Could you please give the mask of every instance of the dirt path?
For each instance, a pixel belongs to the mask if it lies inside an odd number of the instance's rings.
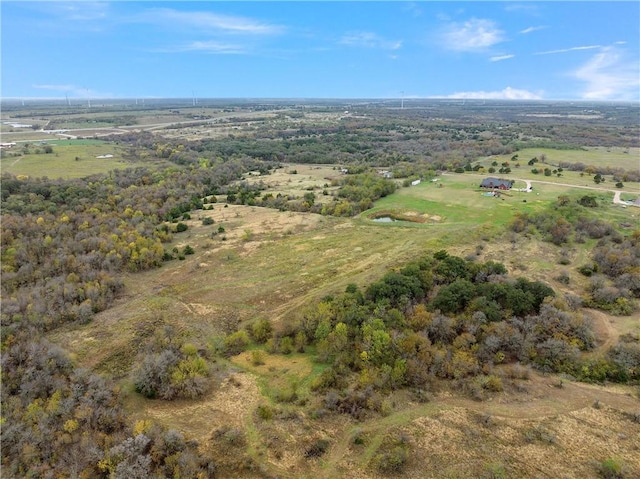
[[[593,328],[597,338],[598,350],[600,352],[604,352],[617,343],[620,335],[620,333],[613,323],[612,318],[604,312],[592,309],[586,309],[584,310],[593,321]]]
[[[596,402],[602,405],[606,405],[618,410],[631,413],[640,410],[640,401],[632,396],[630,390],[623,389],[619,391],[601,386],[577,382],[563,381],[554,376],[547,377],[533,374],[531,380],[523,383],[523,387],[526,388],[526,396],[505,392],[486,401],[480,402],[463,397],[438,398],[433,403],[451,407],[455,406],[462,407],[468,410],[501,418],[516,419],[542,419],[566,414],[593,406]]]
[[[345,430],[336,442],[327,456],[320,477],[326,479],[342,476],[338,472],[352,452],[355,433],[369,436],[371,450],[375,450],[389,429],[396,427],[403,427],[424,422],[432,423],[442,416],[452,415],[472,416],[477,415],[513,425],[526,421],[543,422],[547,420],[561,422],[570,416],[583,416],[594,407],[598,409],[606,408],[634,414],[640,411],[640,401],[632,395],[630,388],[621,388],[619,391],[598,386],[574,382],[560,382],[556,376],[545,376],[532,372],[529,380],[521,382],[525,390],[515,393],[507,391],[481,402],[461,396],[449,394],[442,394],[428,403],[402,409],[384,418],[376,418],[359,423]],[[368,458],[365,452],[360,460],[366,462],[358,466],[364,467]],[[455,429],[448,429],[448,433],[455,433]]]

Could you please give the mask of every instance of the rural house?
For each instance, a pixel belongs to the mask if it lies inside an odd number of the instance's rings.
[[[492,177],[489,177],[482,180],[480,187],[483,188],[498,189],[503,190],[507,190],[511,189],[512,181],[504,179],[500,179]]]

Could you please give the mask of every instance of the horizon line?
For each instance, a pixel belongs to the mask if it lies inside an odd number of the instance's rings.
[[[223,96],[219,97],[199,97],[198,101],[211,100],[285,100],[289,101],[316,100],[373,100],[378,101],[401,100],[408,101],[415,100],[419,101],[440,100],[506,102],[544,102],[555,101],[581,103],[640,103],[640,99],[635,100],[627,99],[578,99],[556,98],[541,98],[529,99],[507,98],[465,97],[440,96],[418,97],[343,97],[303,96],[299,97],[237,96]],[[148,100],[193,100],[191,96],[142,96],[90,97],[68,97],[62,98],[58,96],[52,97],[13,96],[9,97],[0,97],[0,101],[57,101],[65,103],[72,101],[78,103],[85,103],[89,100],[100,101],[125,101]]]

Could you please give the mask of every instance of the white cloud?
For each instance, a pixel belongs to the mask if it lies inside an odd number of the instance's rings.
[[[513,58],[516,56],[513,54],[507,54],[505,55],[494,56],[490,57],[490,61],[495,62],[501,61]]]
[[[339,43],[344,45],[356,47],[377,48],[388,50],[396,50],[402,47],[402,41],[385,39],[372,32],[351,32],[346,34],[340,39]]]
[[[206,41],[194,41],[188,44],[157,51],[163,53],[198,52],[216,54],[244,54],[249,53],[249,50],[245,47],[241,45],[224,43],[213,40]]]
[[[461,99],[475,99],[508,100],[537,100],[542,99],[541,95],[525,90],[516,89],[509,87],[507,87],[500,91],[476,91],[458,92],[444,97],[442,98]]]
[[[211,33],[243,34],[248,35],[270,35],[279,34],[284,31],[284,27],[280,25],[272,24],[245,17],[232,16],[202,11],[180,11],[168,8],[159,8],[157,9],[151,9],[136,17],[134,21],[149,23],[161,23],[176,26],[188,27],[206,31]]]
[[[409,12],[413,17],[417,17],[422,15],[422,10],[418,5],[416,2],[411,2],[404,4],[404,5],[402,9],[405,11]]]
[[[532,26],[530,27],[529,27],[520,31],[519,33],[524,34],[526,34],[541,30],[548,28],[545,26]]]
[[[498,28],[494,22],[490,20],[473,18],[463,23],[453,23],[447,26],[442,34],[442,38],[445,48],[456,51],[475,51],[482,50],[504,41],[504,32]]]
[[[534,54],[539,55],[545,55],[552,54],[565,53],[575,51],[589,50],[594,49],[601,48],[601,45],[590,45],[586,46],[580,46],[563,49],[554,50],[541,52],[537,52]]]
[[[539,9],[537,5],[530,3],[525,4],[523,3],[509,3],[505,6],[505,10],[509,12],[516,12],[534,15],[534,16],[538,14]]]
[[[605,47],[574,72],[575,78],[587,84],[582,94],[582,99],[597,100],[627,100],[638,101],[640,89],[640,67],[636,59],[629,59],[623,50],[612,47]]]
[[[108,17],[109,9],[109,4],[105,2],[77,1],[71,1],[61,2],[58,1],[54,2],[46,2],[36,5],[40,10],[68,21],[73,21],[86,22],[96,20],[103,20]]]

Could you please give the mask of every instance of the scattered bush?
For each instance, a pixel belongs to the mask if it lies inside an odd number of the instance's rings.
[[[237,355],[243,351],[250,342],[250,338],[246,331],[240,330],[231,334],[225,338],[225,351],[226,355],[231,356]]]
[[[256,319],[251,325],[251,336],[255,342],[260,343],[265,343],[271,336],[271,323],[266,319]]]
[[[372,459],[372,464],[377,471],[384,474],[397,474],[403,471],[409,459],[409,447],[408,438],[402,434],[392,433],[385,436],[380,447]]]
[[[263,420],[269,420],[273,419],[274,415],[274,411],[272,407],[268,405],[264,404],[259,404],[256,409],[256,413],[259,418]]]
[[[598,470],[601,477],[605,479],[623,479],[624,477],[622,464],[617,460],[613,458],[608,458],[600,463]]]
[[[328,449],[330,445],[330,441],[327,439],[321,438],[315,440],[305,451],[304,456],[307,458],[315,458],[320,457],[325,454]]]
[[[265,355],[264,351],[260,350],[254,350],[252,351],[251,352],[251,362],[253,366],[265,365],[264,361]]]
[[[159,353],[154,353],[146,355],[134,374],[134,383],[137,392],[149,398],[156,398],[168,400],[179,398],[196,398],[203,394],[208,386],[209,369],[205,360],[192,350],[191,345],[184,345],[181,351],[172,348],[166,349]]]

